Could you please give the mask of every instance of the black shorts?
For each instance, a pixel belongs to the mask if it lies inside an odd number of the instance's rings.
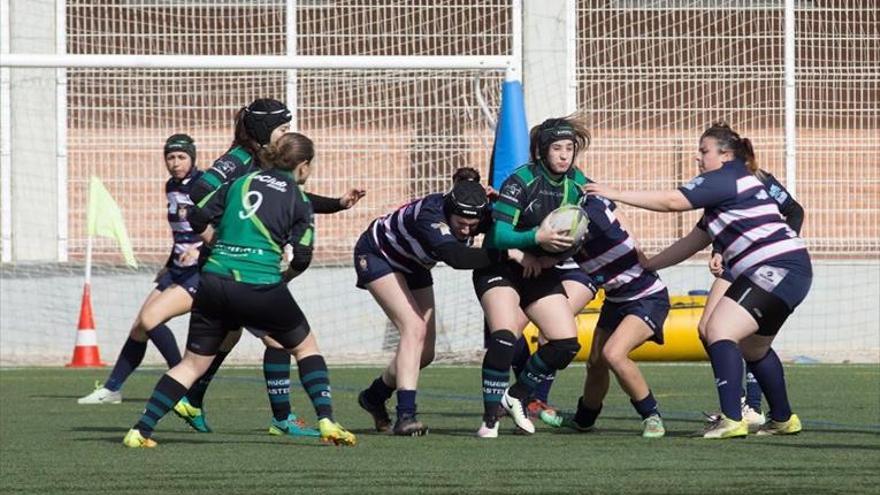
[[[789,315],[793,312],[784,299],[770,291],[764,289],[747,276],[739,276],[726,291],[725,296],[731,299],[748,311],[758,324],[757,334],[764,336],[775,336],[779,331]]]
[[[264,331],[286,349],[291,349],[299,345],[311,331],[308,322],[284,283],[264,285],[245,284],[210,273],[202,272],[199,289],[194,299],[186,348],[197,354],[210,356],[216,354],[227,333],[243,327],[253,327]]]
[[[503,262],[497,263],[483,269],[474,270],[472,275],[474,287],[478,299],[491,288],[498,287],[513,287],[520,296],[520,307],[524,309],[534,302],[544,297],[555,294],[567,295],[561,283],[560,271],[555,268],[543,270],[537,278],[523,278],[523,267],[511,259]]]

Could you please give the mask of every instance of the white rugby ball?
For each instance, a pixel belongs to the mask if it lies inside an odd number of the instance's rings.
[[[558,231],[573,238],[574,242],[573,246],[579,247],[586,236],[589,224],[589,219],[579,207],[574,205],[563,205],[551,212],[542,222],[542,226],[549,226],[553,231]]]

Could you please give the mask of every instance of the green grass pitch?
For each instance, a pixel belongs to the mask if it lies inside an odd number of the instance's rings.
[[[215,493],[419,493],[696,493],[877,493],[880,482],[880,369],[875,365],[787,365],[787,377],[793,406],[804,422],[805,431],[796,437],[709,441],[691,437],[702,425],[700,411],[716,409],[717,402],[708,365],[642,365],[666,418],[669,435],[660,441],[639,438],[639,421],[626,398],[614,383],[595,433],[577,434],[541,426],[533,437],[513,435],[509,418],[502,425],[502,437],[483,441],[472,436],[480,423],[479,370],[474,367],[433,367],[423,371],[418,402],[422,419],[432,428],[429,437],[397,438],[371,433],[371,421],[356,405],[356,392],[369,383],[379,370],[362,368],[332,368],[331,373],[337,419],[360,436],[356,448],[325,447],[316,442],[268,436],[269,410],[259,369],[222,369],[208,394],[205,407],[215,434],[196,434],[172,413],[158,425],[156,450],[128,450],[120,444],[124,434],[137,418],[161,371],[156,369],[143,370],[133,375],[123,390],[125,400],[122,405],[79,406],[74,399],[88,392],[95,379],[104,379],[108,370],[14,369],[0,370],[0,493],[178,494]],[[582,383],[583,365],[578,362],[560,376],[550,399],[563,408],[573,408]],[[292,394],[296,410],[311,420],[314,412],[298,386]]]

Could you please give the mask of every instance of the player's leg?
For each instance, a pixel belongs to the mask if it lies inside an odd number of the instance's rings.
[[[392,323],[398,329],[400,336],[398,345],[393,361],[394,369],[388,369],[364,392],[363,397],[375,419],[377,415],[372,413],[388,399],[387,390],[394,386],[397,392],[397,419],[394,429],[394,434],[407,435],[420,435],[427,432],[427,428],[416,419],[416,394],[419,374],[427,337],[429,320],[433,318],[434,307],[422,308],[408,284],[403,274],[393,272],[367,283],[366,287]],[[422,301],[426,303],[433,303],[433,293],[429,296],[423,291],[432,291],[431,286],[420,288]],[[382,426],[377,419],[376,424],[378,430]]]
[[[547,280],[541,280],[544,274],[535,281],[536,286],[544,286],[548,295],[535,299],[524,308],[529,318],[539,328],[547,343],[541,346],[528,360],[523,370],[517,377],[516,383],[510,387],[502,399],[502,404],[517,424],[520,429],[529,433],[534,432],[534,426],[528,418],[527,411],[524,418],[519,417],[525,410],[525,404],[542,382],[555,375],[557,371],[566,368],[574,358],[580,348],[577,338],[577,331],[567,298],[557,277],[554,283],[548,276]]]
[[[586,375],[583,388],[583,395],[578,399],[575,414],[558,414],[558,420],[548,423],[554,426],[566,426],[579,431],[591,431],[602,409],[604,399],[607,394],[610,383],[610,367],[603,357],[603,349],[611,333],[598,326],[594,331],[589,355],[586,364]]]
[[[490,334],[482,366],[482,391],[484,408],[483,421],[477,435],[483,438],[495,438],[498,433],[498,420],[502,397],[509,386],[509,373],[514,354],[514,345],[526,321],[519,307],[520,297],[516,290],[509,286],[495,286],[482,293],[480,300]]]
[[[108,377],[103,385],[97,383],[94,390],[87,395],[78,399],[78,404],[118,404],[122,402],[121,388],[128,377],[141,363],[146,353],[147,337],[143,331],[137,332],[140,314],[147,305],[161,294],[160,290],[154,289],[147,296],[131,328],[129,336],[124,344]]]
[[[596,289],[589,276],[579,269],[562,272],[562,285],[565,290],[569,305],[575,320],[575,324],[577,328],[577,316],[584,307],[594,298]],[[556,409],[549,405],[549,394],[556,377],[555,372],[547,376],[546,380],[537,386],[533,400],[528,404],[530,414],[540,417],[547,424],[554,425],[558,422]]]
[[[258,336],[266,347],[263,359],[263,373],[272,416],[269,433],[273,435],[286,435],[296,437],[316,437],[320,435],[316,429],[308,427],[303,419],[298,417],[293,410],[290,398],[290,390],[291,386],[290,375],[291,354],[276,341],[268,335],[262,334]],[[251,331],[256,335],[257,331]]]
[[[221,287],[223,281],[216,277],[203,277],[202,284],[194,302],[187,342],[187,351],[182,361],[164,375],[157,384],[138,423],[130,430],[122,442],[129,447],[150,447],[156,445],[150,438],[158,421],[167,414],[184,395],[189,387],[207,371],[228,330],[237,327],[236,316],[225,297],[225,293]]]
[[[640,316],[629,314],[621,322],[608,339],[602,351],[603,358],[615,375],[621,387],[630,398],[631,403],[643,420],[643,437],[656,438],[665,436],[665,429],[658,408],[657,402],[637,365],[628,355],[631,351],[654,336],[654,332]]]
[[[739,348],[739,342],[758,331],[758,324],[745,308],[729,297],[724,297],[716,306],[707,324],[707,350],[712,366],[721,408],[721,417],[706,428],[705,438],[733,438],[746,436],[748,432],[748,425],[742,418],[742,411],[740,398],[744,368],[743,356]]]
[[[182,359],[175,337],[165,323],[173,318],[187,313],[191,310],[193,301],[191,293],[181,285],[173,284],[145,305],[140,314],[137,322],[135,331],[143,331],[162,355],[169,367],[175,366]]]

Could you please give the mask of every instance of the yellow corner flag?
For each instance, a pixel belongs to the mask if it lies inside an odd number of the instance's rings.
[[[113,238],[118,242],[127,265],[137,268],[137,264],[121,211],[113,198],[104,186],[99,178],[92,176],[90,180],[89,195],[89,202],[87,216],[87,230],[89,237],[96,235]]]

